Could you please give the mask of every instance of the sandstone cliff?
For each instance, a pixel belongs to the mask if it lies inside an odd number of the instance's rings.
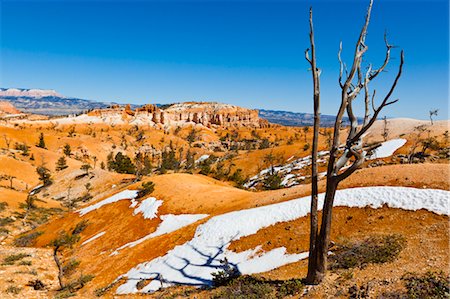
[[[160,108],[155,105],[149,104],[143,106],[136,109],[132,110],[129,105],[123,106],[115,105],[106,109],[97,109],[89,112],[89,116],[108,117],[121,115],[123,120],[142,119],[149,120],[155,124],[172,125],[181,125],[190,123],[201,124],[208,127],[215,126],[227,127],[236,126],[242,126],[259,128],[269,126],[269,123],[264,119],[259,118],[257,110],[248,109],[232,105],[219,103],[205,102],[187,102],[185,103],[180,103],[164,106]]]

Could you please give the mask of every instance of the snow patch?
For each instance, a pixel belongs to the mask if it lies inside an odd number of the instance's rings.
[[[97,209],[105,205],[119,201],[125,199],[135,199],[139,191],[135,190],[125,190],[123,191],[118,193],[108,198],[94,204],[82,209],[78,210],[80,216],[84,216],[84,215]]]
[[[158,208],[162,205],[163,201],[155,199],[153,196],[142,201],[138,207],[134,210],[134,215],[137,215],[138,213],[142,213],[144,218],[147,219],[152,219],[156,217],[157,216]],[[135,202],[132,202],[131,207],[132,207],[136,206]]]
[[[381,143],[381,146],[373,150],[373,151],[372,155],[367,157],[368,160],[371,160],[379,158],[384,158],[389,157],[393,155],[395,151],[402,147],[407,141],[406,139],[394,139]]]
[[[105,231],[104,231],[102,232],[101,232],[88,239],[81,244],[82,245],[84,245],[104,235],[105,233]]]
[[[212,283],[212,277],[211,272],[216,272],[221,266],[219,261],[226,257],[231,264],[236,266],[242,274],[257,273],[267,271],[306,258],[308,253],[292,254],[286,254],[286,249],[282,247],[274,249],[268,252],[261,252],[259,247],[244,252],[236,253],[227,249],[232,241],[254,234],[261,229],[282,222],[290,221],[308,215],[310,207],[310,196],[266,206],[232,212],[213,217],[203,224],[198,226],[193,239],[168,251],[165,255],[144,263],[139,264],[124,275],[129,279],[116,290],[118,294],[154,292],[162,287],[166,287],[178,284],[187,284],[197,286],[208,285]],[[336,191],[335,206],[360,207],[369,206],[373,208],[378,208],[386,204],[390,207],[414,211],[420,209],[425,209],[434,213],[448,215],[450,191],[399,187],[364,187]],[[141,290],[136,289],[136,282],[142,279],[152,279],[154,280]],[[319,195],[319,207],[323,204],[324,194]]]
[[[133,247],[145,241],[155,237],[175,231],[181,228],[196,222],[199,220],[204,218],[208,216],[207,214],[185,214],[177,215],[169,214],[160,216],[162,221],[158,227],[157,227],[156,231],[135,241],[126,244],[116,249],[110,256],[119,254],[119,251],[125,248],[129,247]]]
[[[206,160],[211,156],[206,154],[204,155],[203,155],[196,160],[195,163],[200,163]]]

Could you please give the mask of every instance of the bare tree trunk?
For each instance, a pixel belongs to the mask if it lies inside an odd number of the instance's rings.
[[[326,190],[319,235],[317,233],[317,180],[313,181],[312,188],[311,219],[310,250],[310,259],[308,265],[307,283],[318,284],[323,280],[327,269],[327,261],[330,238],[333,205],[335,196],[339,183],[357,170],[365,160],[366,151],[363,147],[363,136],[376,120],[379,114],[383,108],[398,101],[388,101],[394,91],[402,72],[404,60],[403,51],[401,52],[399,70],[391,88],[378,107],[374,105],[375,90],[372,95],[372,101],[373,115],[370,115],[369,83],[383,71],[389,62],[391,47],[388,43],[385,33],[386,55],[383,65],[379,69],[374,69],[369,65],[364,75],[361,66],[364,54],[368,49],[365,42],[373,1],[371,0],[367,12],[364,25],[357,41],[351,69],[348,71],[341,59],[342,43],[339,48],[338,57],[340,65],[339,82],[341,89],[341,103],[335,120],[333,136],[327,170]],[[364,89],[365,101],[365,116],[362,126],[358,125],[358,120],[353,111],[352,103],[358,96]],[[313,76],[315,89],[314,94],[315,114],[318,113],[318,105],[320,90],[318,86],[318,77],[320,73],[315,66],[315,56],[313,51],[313,60],[308,59],[308,49],[305,56],[313,67],[313,73],[317,71],[317,77]],[[340,148],[340,130],[343,117],[346,112],[350,122],[350,127],[344,148]],[[314,46],[312,24],[312,15],[310,11],[310,24],[311,28],[310,35],[312,48]],[[313,149],[313,160],[317,155],[317,148]],[[347,75],[343,83],[344,68]],[[314,131],[315,135],[319,132],[315,125]],[[356,77],[357,83],[353,82]]]
[[[310,219],[310,242],[309,253],[308,268],[307,281],[313,282],[315,275],[317,262],[316,264],[317,255],[316,246],[318,230],[318,175],[317,162],[318,142],[318,138],[320,126],[320,70],[317,68],[314,35],[312,7],[310,10],[309,20],[310,24],[310,34],[311,60],[308,56],[309,48],[304,52],[307,60],[311,66],[313,81],[314,97],[313,95],[314,105],[314,120],[313,131],[312,152],[311,156],[312,160],[311,176],[312,180],[311,204]]]
[[[65,286],[63,282],[63,277],[64,273],[63,272],[63,268],[61,263],[58,257],[58,251],[59,247],[55,247],[53,251],[53,257],[56,264],[58,268],[58,282],[59,280],[60,289],[63,289]]]

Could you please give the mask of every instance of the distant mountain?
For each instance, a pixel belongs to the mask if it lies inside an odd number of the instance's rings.
[[[34,89],[4,88],[0,88],[0,101],[6,101],[10,103],[19,110],[25,113],[29,113],[52,116],[78,114],[89,110],[106,108],[117,103],[109,103],[94,101],[83,99],[66,97],[58,93],[54,90]],[[313,125],[313,115],[310,113],[301,113],[285,111],[280,111],[259,109],[259,116],[267,120],[271,123],[279,124],[287,126],[309,126]],[[321,115],[321,126],[333,126],[335,117],[331,115]],[[155,104],[162,109],[170,107],[172,105],[163,105]],[[141,106],[139,105],[130,105],[130,109],[134,109]],[[349,122],[344,117],[344,123]]]
[[[259,109],[259,116],[269,121],[269,122],[286,126],[309,126],[313,125],[313,114],[309,113],[303,113],[284,111],[280,111]],[[333,126],[336,116],[331,115],[327,115],[321,114],[320,119],[320,125],[323,127],[329,127]],[[348,125],[348,118],[343,118],[343,123]]]
[[[58,115],[77,114],[81,112],[98,108],[105,108],[115,103],[108,103],[92,101],[83,99],[66,97],[53,90],[34,89],[0,88],[0,101],[8,101],[18,109],[26,113],[31,113],[45,115]]]

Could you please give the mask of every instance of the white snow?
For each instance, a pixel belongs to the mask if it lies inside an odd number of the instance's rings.
[[[44,186],[45,185],[41,184],[37,186],[32,189],[29,194],[32,195],[34,195],[37,191],[38,190]]]
[[[288,159],[286,164],[276,166],[272,169],[283,179],[281,185],[284,187],[289,187],[300,184],[298,182],[305,178],[301,173],[291,173],[300,170],[312,164],[311,156],[296,159],[292,161],[293,156]],[[374,150],[371,156],[365,157],[369,160],[388,157],[393,155],[394,152],[406,143],[406,139],[394,139],[382,143],[379,147]],[[250,178],[243,186],[246,188],[253,188],[262,183],[267,174],[271,173],[271,168],[267,168],[262,170],[256,175]],[[319,151],[317,162],[320,163],[325,163],[328,161],[329,151]],[[321,173],[318,178],[324,177],[327,173]],[[347,168],[351,165],[348,165]]]
[[[177,215],[169,214],[160,216],[162,221],[158,227],[157,227],[156,231],[135,241],[126,244],[116,249],[111,255],[118,255],[119,251],[127,247],[133,247],[145,241],[155,237],[175,231],[181,228],[196,222],[199,220],[204,218],[208,216],[207,214],[185,214]]]
[[[88,239],[81,244],[82,245],[84,245],[104,235],[105,233],[105,231],[104,231],[102,232],[101,232]]]
[[[204,161],[208,159],[208,158],[211,156],[206,154],[204,155],[203,155],[196,160],[195,163],[199,163]]]
[[[370,157],[367,157],[368,161],[369,160],[388,157],[393,155],[395,151],[403,146],[407,141],[406,139],[393,139],[382,143],[381,146],[375,149]]]
[[[252,250],[236,253],[227,249],[229,244],[234,240],[254,234],[261,229],[280,222],[290,221],[308,215],[310,207],[310,196],[266,206],[232,212],[213,217],[203,224],[198,226],[193,239],[168,251],[165,255],[138,265],[123,276],[129,279],[117,289],[117,294],[123,294],[140,292],[144,293],[158,290],[161,286],[166,287],[177,284],[185,284],[198,286],[211,284],[212,277],[211,272],[216,272],[220,267],[220,260],[226,257],[230,263],[236,266],[242,274],[263,272],[306,258],[308,253],[292,254],[287,254],[283,247],[264,252],[258,247]],[[389,207],[415,211],[421,208],[439,214],[449,215],[449,204],[450,192],[441,190],[408,188],[404,187],[364,187],[336,191],[335,206],[362,207],[369,206],[373,208],[380,208],[386,203]],[[141,290],[137,290],[136,283],[142,279],[154,279]],[[324,193],[319,195],[319,207],[323,204]]]
[[[137,190],[125,190],[123,191],[118,193],[108,198],[94,204],[82,209],[78,210],[78,211],[81,217],[82,216],[99,208],[105,205],[119,201],[125,199],[133,199],[137,196],[138,192]]]
[[[138,207],[134,210],[134,215],[137,215],[138,213],[142,213],[144,218],[147,219],[152,219],[156,217],[158,210],[158,208],[162,205],[163,201],[155,199],[153,196],[142,201]],[[131,207],[132,207],[136,206],[134,202],[133,201]]]

